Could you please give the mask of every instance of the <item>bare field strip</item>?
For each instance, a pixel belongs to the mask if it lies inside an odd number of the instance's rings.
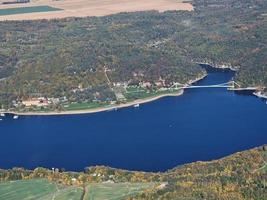
[[[21,7],[40,6],[49,6],[63,10],[59,11],[36,13],[32,13],[20,14],[12,15],[0,16],[0,21],[11,20],[29,20],[46,19],[50,19],[72,17],[100,16],[102,16],[124,12],[132,12],[139,11],[156,10],[162,12],[169,10],[184,10],[193,11],[193,6],[189,3],[183,3],[182,0],[119,0],[60,0],[56,1],[50,0],[32,0],[32,3],[20,4],[12,4],[4,5],[0,4],[0,9],[15,8]]]

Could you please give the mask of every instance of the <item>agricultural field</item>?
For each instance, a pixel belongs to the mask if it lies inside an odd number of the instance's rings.
[[[72,200],[79,200],[82,194],[82,188],[74,187],[65,187],[57,185],[57,184],[44,179],[34,179],[32,180],[26,180],[12,181],[1,183],[0,184],[0,200],[25,200],[23,199],[32,200],[40,199],[45,200],[52,200],[50,199],[59,200],[67,200],[65,199]]]
[[[35,6],[33,7],[25,7],[11,8],[1,9],[1,6],[0,9],[0,16],[4,15],[8,15],[21,14],[28,13],[45,12],[58,11],[62,9],[55,8],[48,6]]]
[[[68,187],[56,184],[45,179],[34,179],[30,180],[25,180],[11,181],[0,183],[0,200],[34,200],[38,199],[47,200],[80,200],[83,194],[83,188],[79,187],[71,186]],[[136,195],[145,190],[153,187],[156,185],[153,183],[96,183],[90,184],[86,187],[86,193],[83,200],[118,200]]]
[[[154,183],[104,183],[100,183],[98,184],[89,184],[87,187],[87,191],[84,200],[119,200],[134,196],[144,191],[145,190],[152,188],[154,185]]]
[[[102,16],[114,14],[122,12],[131,12],[153,10],[157,10],[163,12],[169,10],[184,10],[193,11],[193,6],[189,3],[184,3],[180,0],[145,0],[147,1],[139,0],[132,1],[130,0],[81,0],[77,1],[69,0],[59,0],[55,1],[49,0],[34,0],[27,4],[27,6],[49,6],[57,8],[62,9],[62,11],[55,12],[37,13],[25,14],[21,14],[13,16],[0,16],[0,20],[21,20],[44,19],[49,19],[71,17],[77,17],[98,16]],[[1,5],[0,3],[0,8],[6,8],[23,7],[23,4],[15,4]]]

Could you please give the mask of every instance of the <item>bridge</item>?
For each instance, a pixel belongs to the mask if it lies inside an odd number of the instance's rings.
[[[254,87],[241,88],[239,84],[234,81],[230,81],[228,82],[219,84],[209,85],[201,85],[197,86],[191,85],[186,85],[181,87],[177,87],[177,89],[186,89],[203,88],[229,88],[227,89],[235,91],[252,90],[256,90],[260,88]]]

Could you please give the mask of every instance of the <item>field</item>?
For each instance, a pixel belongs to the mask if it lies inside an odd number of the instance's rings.
[[[104,104],[96,103],[90,102],[92,103],[75,103],[69,104],[64,106],[64,110],[70,111],[75,110],[79,110],[90,109],[97,108],[105,106],[109,105],[108,104]]]
[[[134,196],[139,193],[154,186],[154,184],[152,183],[120,183],[112,184],[114,183],[109,183],[103,184],[105,183],[102,183],[98,184],[91,184],[87,186],[87,192],[84,199],[87,200],[120,200],[125,198],[128,197]]]
[[[61,10],[62,9],[55,8],[48,6],[36,6],[32,7],[24,7],[14,8],[0,9],[0,16],[5,15],[10,15],[26,13],[44,12],[48,12]]]
[[[83,189],[78,187],[64,187],[57,184],[44,179],[33,179],[31,180],[27,180],[11,181],[0,183],[0,200],[34,200],[38,199],[47,200],[80,200],[82,196]],[[154,183],[100,183],[96,184],[89,184],[86,189],[86,193],[84,199],[85,200],[119,200],[123,198],[133,196],[145,190],[154,186]]]
[[[124,12],[130,12],[152,10],[158,10],[159,12],[163,12],[169,10],[193,10],[193,6],[189,3],[184,3],[180,0],[145,0],[147,1],[139,0],[132,1],[130,0],[68,0],[60,0],[56,1],[48,0],[33,0],[32,2],[25,4],[16,4],[0,5],[0,9],[15,8],[19,7],[46,6],[50,6],[56,8],[62,9],[61,11],[57,11],[49,12],[18,14],[14,15],[0,16],[0,21],[7,20],[23,20],[46,19],[73,17],[100,16],[102,16]]]
[[[23,199],[32,200],[40,199],[45,200],[52,200],[50,199],[59,200],[79,200],[81,196],[82,192],[82,188],[70,187],[65,187],[59,186],[55,183],[42,179],[35,179],[33,180],[29,180],[11,181],[3,183],[0,183],[0,200],[25,200]]]

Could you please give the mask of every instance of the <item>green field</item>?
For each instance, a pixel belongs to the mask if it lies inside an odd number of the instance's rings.
[[[84,199],[87,200],[120,200],[125,198],[128,197],[134,196],[145,190],[153,187],[155,183],[101,183],[99,184],[89,184],[87,187],[87,192]]]
[[[39,12],[43,12],[58,11],[63,9],[60,9],[48,6],[35,6],[33,7],[24,7],[14,8],[0,9],[0,16],[3,15],[10,15],[19,14],[30,13]]]
[[[68,187],[56,184],[45,179],[34,179],[30,180],[25,180],[11,181],[0,183],[0,200],[52,200],[80,200],[82,196],[83,190],[82,188],[72,186]],[[119,200],[128,197],[133,196],[147,189],[151,188],[156,185],[153,183],[96,183],[94,184],[89,184],[86,189],[84,200]]]
[[[1,183],[0,184],[0,200],[37,200],[35,199],[50,200],[52,199],[57,200],[80,200],[80,198],[82,194],[82,188],[72,187],[68,187],[58,186],[57,184],[44,179],[35,179],[31,180],[26,180],[12,181]]]
[[[70,111],[75,110],[81,110],[90,109],[102,107],[107,105],[109,104],[105,104],[95,103],[90,102],[88,103],[75,103],[69,104],[64,106],[64,110]]]

